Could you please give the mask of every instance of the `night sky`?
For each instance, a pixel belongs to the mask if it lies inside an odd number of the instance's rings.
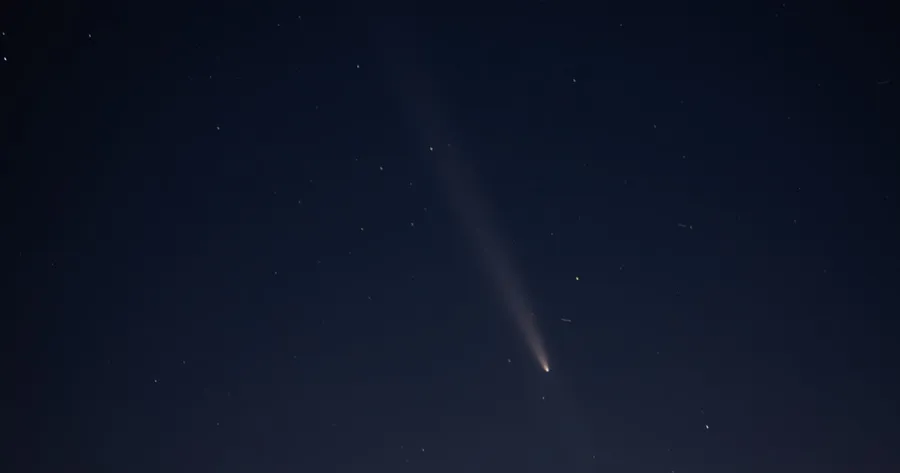
[[[307,4],[254,2],[228,7],[173,2],[165,7],[12,2],[0,7],[0,139],[5,213],[3,267],[9,269],[3,419],[15,472],[659,472],[900,472],[898,329],[900,274],[898,30],[889,10],[824,2],[762,2],[736,4],[596,4],[577,13],[546,1],[479,9],[479,16],[431,12],[406,17],[324,16]]]

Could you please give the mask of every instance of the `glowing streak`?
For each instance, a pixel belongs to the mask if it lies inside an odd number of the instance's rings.
[[[436,165],[436,171],[444,185],[455,210],[469,234],[475,248],[486,256],[485,265],[490,277],[500,294],[526,344],[541,368],[546,372],[550,370],[548,358],[533,314],[525,297],[525,292],[493,227],[487,211],[486,201],[479,198],[472,179],[465,175],[458,160],[453,159],[452,154],[456,147],[448,148],[446,153],[434,152],[434,143],[447,142],[437,138],[448,136],[448,129],[444,124],[433,98],[439,95],[432,92],[429,87],[430,81],[402,65],[418,63],[415,59],[403,55],[404,48],[390,47],[384,49],[387,55],[387,63],[395,67],[390,76],[392,84],[401,96],[410,113],[416,119],[426,143],[428,159]]]
[[[542,338],[538,329],[535,315],[530,309],[523,286],[519,279],[511,261],[491,223],[486,201],[478,196],[472,177],[468,176],[461,168],[461,163],[449,157],[436,157],[435,161],[457,214],[470,232],[470,236],[474,246],[484,254],[486,269],[531,353],[544,371],[549,372],[549,362]]]

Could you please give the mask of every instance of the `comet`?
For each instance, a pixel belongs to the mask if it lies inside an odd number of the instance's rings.
[[[534,359],[544,372],[550,372],[549,362],[543,339],[538,328],[537,319],[526,296],[526,290],[498,231],[495,227],[487,199],[481,196],[475,181],[474,174],[466,169],[461,159],[456,158],[455,148],[439,153],[434,153],[432,160],[451,204],[469,238],[471,244],[482,261],[484,269],[503,302],[508,313]]]
[[[488,201],[478,191],[473,173],[466,170],[459,146],[435,147],[439,143],[447,143],[446,137],[453,135],[435,98],[442,95],[431,89],[432,81],[407,65],[420,63],[416,58],[404,55],[406,48],[388,47],[383,49],[388,67],[391,87],[395,90],[420,132],[423,143],[422,156],[434,172],[475,253],[513,324],[538,366],[546,373],[551,370],[543,339],[538,328],[537,319],[530,306],[525,287],[508,253],[489,209]]]

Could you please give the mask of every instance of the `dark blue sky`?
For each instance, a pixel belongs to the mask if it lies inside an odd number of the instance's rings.
[[[4,252],[14,291],[8,341],[12,379],[4,409],[15,427],[13,471],[246,472],[885,472],[900,469],[897,366],[898,262],[898,38],[888,11],[812,2],[781,4],[600,7],[575,15],[539,2],[480,16],[328,17],[286,2],[210,9],[185,3],[178,8],[4,6],[0,14],[1,154],[9,241]],[[553,371],[544,374],[533,358],[488,270],[502,251],[535,317]],[[451,204],[459,196],[479,204],[499,246],[480,247],[472,223]],[[448,188],[443,162],[468,169],[478,188]]]

